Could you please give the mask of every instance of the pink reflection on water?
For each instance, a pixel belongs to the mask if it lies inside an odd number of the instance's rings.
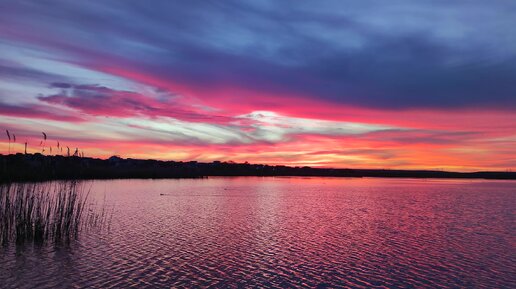
[[[213,178],[201,180],[130,180],[96,181],[91,185],[94,198],[106,198],[106,203],[115,206],[111,232],[100,240],[96,235],[83,239],[79,248],[74,248],[72,260],[74,270],[82,273],[77,276],[68,275],[72,284],[83,286],[88,285],[190,287],[194,286],[239,287],[354,287],[359,288],[382,287],[478,287],[501,288],[514,284],[514,212],[516,184],[508,181],[310,178]],[[47,278],[53,280],[60,277],[45,275],[31,276],[28,272],[31,266],[22,264],[18,276],[6,278],[12,282],[24,278],[35,281]],[[56,261],[41,259],[39,266],[56,266]]]

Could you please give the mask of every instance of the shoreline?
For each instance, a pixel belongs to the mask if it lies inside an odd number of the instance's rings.
[[[381,178],[447,179],[483,179],[516,180],[516,172],[457,172],[426,170],[396,170],[374,169],[338,169],[324,168],[276,166],[257,164],[224,162],[216,161],[211,163],[166,161],[133,159],[125,159],[117,157],[112,157],[108,159],[100,159],[84,157],[47,156],[39,154],[19,154],[0,155],[0,182],[23,182],[57,180],[128,179],[170,179],[244,176],[267,177],[325,177],[358,178],[368,177]]]

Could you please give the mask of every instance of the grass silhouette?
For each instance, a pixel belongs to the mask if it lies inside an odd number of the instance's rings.
[[[77,237],[82,230],[101,227],[106,219],[105,210],[96,208],[95,204],[89,202],[89,193],[81,183],[76,181],[62,181],[58,182],[36,183],[8,183],[0,185],[0,244],[6,244],[13,242],[19,243],[30,242],[59,242],[68,241]]]

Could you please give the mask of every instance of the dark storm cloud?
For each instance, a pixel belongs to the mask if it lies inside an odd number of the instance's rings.
[[[114,1],[62,2],[58,3],[41,1],[0,4],[5,13],[0,16],[0,35],[57,50],[75,58],[75,62],[95,65],[113,63],[164,79],[208,88],[239,87],[277,95],[286,93],[343,104],[390,109],[483,107],[516,109],[516,37],[512,31],[516,25],[516,1],[478,1],[280,1]]]

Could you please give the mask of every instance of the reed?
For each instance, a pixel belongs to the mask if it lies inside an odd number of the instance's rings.
[[[6,129],[5,131],[7,136],[8,142],[8,150],[7,154],[10,155],[12,152],[16,155],[16,135],[12,132]],[[47,154],[51,156],[54,155],[59,155],[59,154],[63,155],[63,145],[61,145],[60,141],[56,140],[57,145],[54,149],[50,144],[48,147],[49,153]],[[46,133],[42,131],[42,139],[40,140],[39,147],[41,150],[41,154],[44,155],[47,150],[47,143],[48,137]],[[79,150],[79,148],[76,148],[73,156],[78,157],[84,157],[84,152]],[[27,155],[28,151],[28,139],[23,143],[24,149],[24,154]],[[66,145],[67,151],[66,157],[72,156],[70,153],[70,148]]]
[[[67,181],[65,182],[35,183],[10,183],[0,185],[0,243],[5,244],[12,242],[20,243],[29,242],[43,242],[47,241],[56,242],[68,241],[77,237],[81,231],[96,228],[101,228],[106,220],[106,215],[103,208],[99,208],[89,201],[89,193],[81,183],[76,181]]]
[[[6,132],[8,139],[8,144],[9,142],[8,147],[8,154],[10,154],[11,140],[11,135],[9,131],[10,130],[6,130]]]

